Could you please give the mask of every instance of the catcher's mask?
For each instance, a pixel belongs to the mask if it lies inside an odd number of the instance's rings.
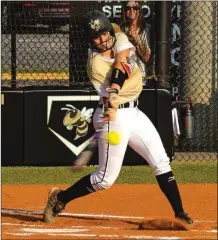
[[[92,10],[94,11],[90,11],[83,16],[81,18],[81,26],[84,36],[85,39],[89,47],[93,50],[97,52],[103,52],[113,48],[114,45],[116,41],[114,30],[111,23],[107,17],[101,12],[96,10]],[[106,42],[101,43],[101,46],[103,43],[104,47],[105,48],[99,48],[98,45],[94,44],[93,40],[96,39],[106,32],[110,32],[110,38],[105,41]]]

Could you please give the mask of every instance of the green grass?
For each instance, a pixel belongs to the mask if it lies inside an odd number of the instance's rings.
[[[68,167],[2,167],[1,170],[2,178],[1,176],[2,184],[71,184],[80,179],[81,177],[93,172],[98,168],[96,167],[88,167],[81,172],[77,173],[72,173],[70,166]],[[175,175],[178,183],[217,183],[217,162],[172,162],[172,168]],[[156,180],[154,176],[150,167],[146,166],[123,166],[119,176],[116,183],[123,184],[156,183]]]

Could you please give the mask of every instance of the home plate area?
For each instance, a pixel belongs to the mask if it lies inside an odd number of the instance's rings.
[[[216,221],[204,221],[196,220],[192,227],[189,227],[185,230],[162,230],[158,229],[154,230],[139,230],[139,224],[142,222],[146,223],[154,219],[145,218],[141,216],[124,216],[114,215],[92,214],[81,214],[62,213],[57,219],[57,223],[50,225],[42,222],[42,212],[17,209],[6,209],[2,208],[2,239],[173,239],[217,239]],[[157,220],[165,219],[165,218],[157,218]]]
[[[179,230],[173,230],[176,224],[171,224],[175,219],[171,208],[165,197],[156,184],[116,184],[107,191],[100,191],[82,198],[76,199],[68,204],[65,210],[57,217],[54,224],[47,224],[43,222],[42,214],[46,204],[49,189],[54,186],[48,185],[2,185],[2,206],[1,213],[2,229],[1,239],[61,239],[141,239],[194,239],[198,240],[203,239],[217,239],[217,184],[181,184],[180,187],[185,208],[195,222],[191,225]],[[58,189],[66,189],[69,185],[58,185]],[[154,229],[152,224],[155,219],[155,225],[159,220],[159,225]],[[161,230],[166,228],[167,223],[171,230]],[[141,222],[146,227],[140,230]]]

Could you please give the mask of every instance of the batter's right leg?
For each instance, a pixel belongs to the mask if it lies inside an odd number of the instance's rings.
[[[109,125],[106,125],[102,134],[98,141],[99,151],[99,167],[97,171],[91,175],[91,182],[93,187],[96,191],[109,188],[114,183],[118,176],[120,172],[122,166],[123,160],[126,150],[129,138],[129,131],[126,127],[121,124],[114,122],[110,122]],[[121,139],[120,143],[116,145],[110,145],[107,138],[108,132],[113,132],[113,131],[118,133],[120,135]]]
[[[45,209],[43,214],[43,218],[44,222],[49,223],[53,223],[57,215],[64,209],[66,204],[75,199],[81,197],[85,196],[98,190],[108,189],[115,181],[120,171],[128,141],[128,131],[122,130],[116,124],[112,123],[107,125],[106,125],[104,130],[98,140],[99,148],[99,167],[97,171],[82,178],[77,182],[71,186],[67,189],[63,191],[56,189],[51,191],[49,195],[47,205]],[[122,136],[122,140],[120,144],[116,145],[110,145],[107,138],[105,137],[109,131],[120,131]]]
[[[67,189],[63,191],[58,189],[52,189],[49,194],[47,204],[43,214],[43,218],[44,222],[49,223],[54,223],[55,218],[65,207],[68,202],[75,199],[89,194],[93,192],[95,192],[95,190],[92,186],[90,179],[90,174],[82,178],[77,182]]]

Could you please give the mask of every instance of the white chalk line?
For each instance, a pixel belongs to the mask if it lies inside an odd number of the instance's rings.
[[[153,236],[149,236],[143,235],[137,236],[115,235],[105,234],[107,235],[101,234],[80,234],[76,232],[87,231],[89,231],[89,228],[106,228],[110,229],[112,227],[98,227],[90,226],[88,229],[87,226],[74,226],[74,228],[78,228],[77,229],[73,229],[71,225],[71,229],[47,229],[47,231],[44,227],[43,229],[38,229],[22,228],[20,229],[24,232],[21,233],[17,232],[12,233],[10,232],[6,232],[5,234],[21,236],[26,236],[35,235],[36,233],[40,233],[49,235],[54,236],[61,236],[84,237],[91,237],[114,238],[120,238],[120,237],[128,239],[170,239],[174,240],[185,239],[215,239],[217,238],[206,237],[208,236],[183,237],[181,238],[177,237],[161,236],[163,237]],[[81,217],[93,217],[98,218],[131,219],[145,219],[144,217],[136,216],[137,217],[131,216],[108,215],[102,214],[81,214],[63,213],[62,215],[68,216]],[[12,213],[10,214],[16,213],[23,214],[42,215],[42,212],[37,212],[28,210],[10,209],[4,209],[4,208],[0,211],[3,213]],[[201,232],[217,232],[217,230],[210,230],[200,231],[196,230],[196,231]],[[217,221],[205,221],[197,220],[194,222],[210,222],[212,223]],[[17,224],[15,225],[28,226],[33,226],[35,227],[36,225],[21,224]],[[11,223],[2,223],[2,225],[8,225]],[[79,228],[84,228],[82,229],[78,229]],[[117,229],[119,228],[115,228],[113,229]],[[147,218],[150,219],[152,218]]]
[[[61,235],[65,233],[69,233],[82,232],[89,231],[89,229],[87,228],[79,229],[67,228],[63,229],[65,228],[57,229],[50,229],[52,228],[48,229],[44,228],[39,229],[33,228],[22,228],[19,230],[26,232],[33,233],[37,233],[54,234],[59,233]]]
[[[199,222],[200,223],[214,223],[218,221],[205,220],[194,220],[195,223]]]
[[[26,226],[37,227],[37,225],[27,224],[13,223],[1,223],[2,227],[3,225],[8,226]]]
[[[120,228],[111,227],[97,226],[72,226],[69,228],[63,228],[59,229],[51,228],[43,228],[40,226],[34,225],[20,224],[16,224],[4,223],[1,225],[12,225],[24,227],[25,226],[30,227],[34,226],[38,228],[22,228],[20,229],[26,232],[44,233],[42,232],[51,233],[63,233],[81,231],[88,231],[91,229],[114,229],[119,230]],[[215,229],[211,229],[213,230],[191,230],[189,231],[196,232],[202,232],[217,233],[217,230]],[[80,229],[81,228],[83,229]]]
[[[81,217],[89,217],[102,218],[106,218],[123,219],[145,219],[145,218],[141,216],[142,217],[134,216],[124,216],[114,215],[96,214],[87,214],[73,213],[75,214],[69,213],[61,213],[60,215],[64,216]],[[11,214],[16,213],[23,214],[38,215],[42,215],[42,212],[26,210],[16,209],[8,209],[2,208],[1,212],[4,213],[9,213]],[[151,219],[150,217],[149,219]]]
[[[211,230],[192,230],[190,231],[197,232],[204,232],[217,233],[217,230],[213,229]]]
[[[137,235],[132,235],[132,236],[113,234],[114,235],[108,234],[81,234],[80,232],[90,231],[91,229],[96,228],[101,229],[99,228],[106,229],[104,228],[110,229],[114,229],[113,227],[89,226],[91,227],[83,226],[71,226],[71,228],[63,228],[59,229],[49,228],[43,228],[39,225],[38,228],[25,228],[15,229],[21,232],[6,232],[5,234],[9,235],[20,236],[32,236],[38,234],[60,237],[60,236],[71,237],[93,237],[110,238],[110,239],[114,238],[139,239],[162,239],[160,240],[167,239],[171,240],[190,239],[215,239],[217,238],[212,238],[208,236],[181,237],[159,236]],[[203,232],[217,232],[217,230],[192,230],[190,231]],[[28,224],[12,224],[15,225],[25,226]],[[10,225],[10,223],[3,223],[3,225]],[[115,228],[118,229],[120,228]]]
[[[71,213],[61,213],[60,215],[64,216],[81,217],[85,217],[102,218],[119,219],[141,219],[139,220],[148,219],[154,219],[152,218],[146,218],[142,216],[123,216],[117,215],[99,214],[91,214]],[[42,215],[42,212],[28,210],[16,209],[8,209],[2,208],[1,211],[3,213],[9,213],[11,214],[16,213],[23,214],[38,215]],[[194,220],[194,222],[203,223],[214,223],[217,221],[205,220]]]
[[[23,227],[25,226],[30,227],[34,227],[41,228],[41,225],[24,224],[22,223],[2,223],[2,226],[19,226]],[[114,227],[98,226],[88,226],[88,228],[93,229],[114,229],[118,230],[121,228]],[[191,230],[189,231],[198,232],[206,232],[217,233],[218,231],[215,229],[211,229],[213,230]],[[87,228],[87,226],[78,226],[80,225],[72,226],[72,224],[70,228],[64,228],[67,229],[83,228]],[[57,231],[57,229],[54,229],[54,231]],[[44,227],[43,229],[45,229]],[[47,231],[46,229],[45,231]]]
[[[162,236],[158,236],[140,235],[124,235],[112,234],[114,235],[106,234],[77,234],[71,233],[67,234],[67,233],[59,235],[52,233],[47,233],[47,235],[51,236],[55,236],[75,237],[94,237],[98,239],[99,238],[113,239],[117,238],[134,239],[157,239],[164,240],[162,239],[170,240],[195,239],[199,240],[200,239],[209,239],[214,240],[218,239],[216,237],[214,238],[210,236],[202,236],[184,237],[180,237]],[[14,233],[8,232],[6,234],[10,235],[27,236],[31,236],[36,234],[34,233]]]
[[[8,232],[4,233],[4,234],[16,236],[31,236],[36,234],[28,233],[15,233]]]
[[[31,227],[35,227],[39,228],[42,226],[40,225],[25,224],[21,223],[2,223],[2,225],[9,226],[20,226],[25,227],[23,226]],[[117,230],[121,228],[112,227],[100,226],[89,226],[89,228],[98,229],[117,229]],[[71,224],[71,228],[87,228],[87,226],[77,226],[79,225],[73,226]]]

